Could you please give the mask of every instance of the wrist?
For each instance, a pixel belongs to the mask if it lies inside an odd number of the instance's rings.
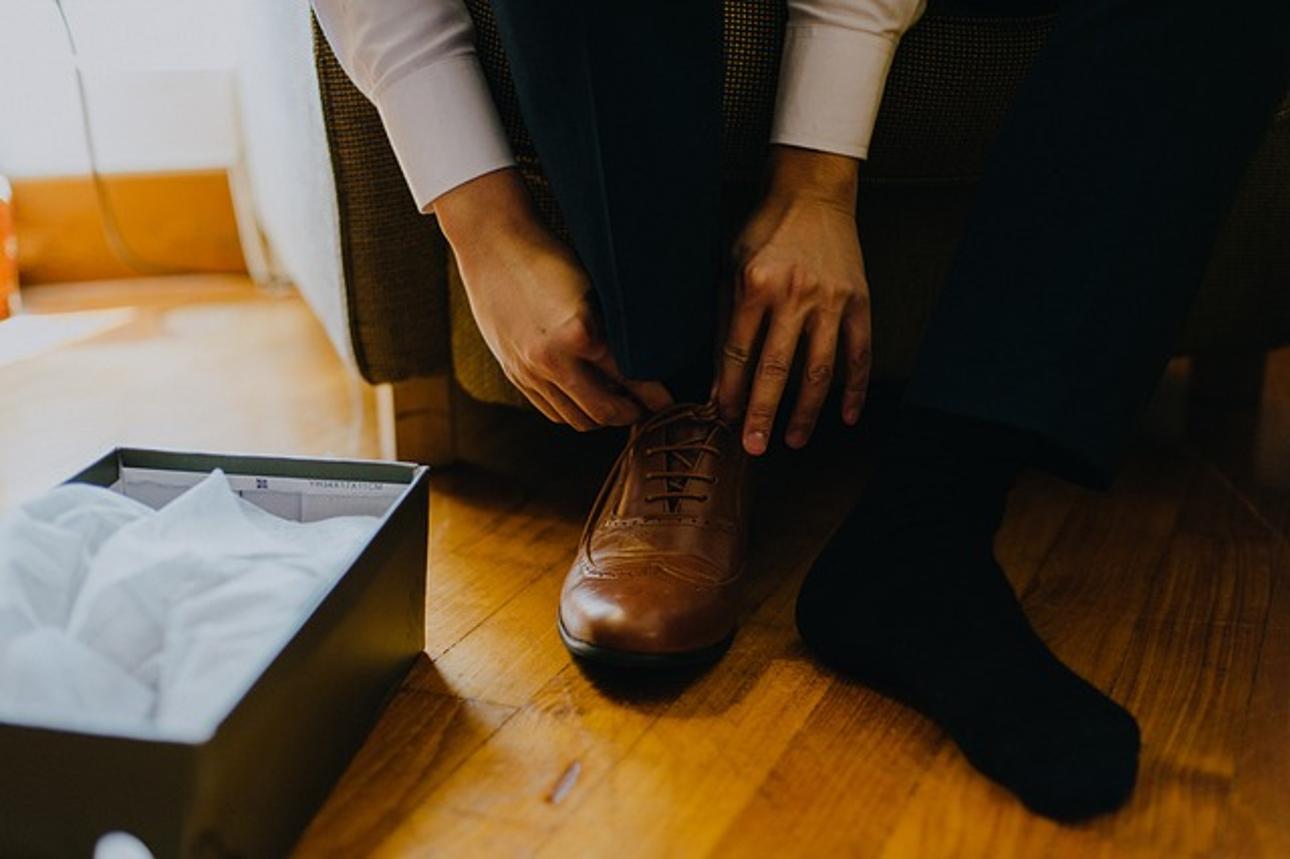
[[[788,200],[809,200],[839,207],[850,213],[854,212],[858,190],[859,160],[850,156],[783,145],[771,146],[768,198]]]
[[[495,247],[501,241],[531,241],[545,231],[533,208],[532,201],[517,169],[506,168],[478,176],[448,191],[434,201],[433,209],[443,234],[458,255],[468,254],[477,248]]]

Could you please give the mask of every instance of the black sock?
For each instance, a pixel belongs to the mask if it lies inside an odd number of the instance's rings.
[[[1016,794],[1033,811],[1065,822],[1117,809],[1130,795],[1136,775],[1140,733],[1132,716],[1061,663],[1033,631],[993,554],[993,538],[1001,522],[1007,493],[1036,443],[1028,433],[949,414],[907,407],[861,501],[815,563],[799,595],[796,620],[804,641],[825,663],[919,710],[944,728],[975,767]]]

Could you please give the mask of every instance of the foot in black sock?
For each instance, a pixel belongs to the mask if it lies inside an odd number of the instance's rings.
[[[1134,717],[1061,663],[1034,633],[992,551],[993,538],[1002,518],[1007,492],[1035,442],[1025,433],[971,419],[907,407],[902,413],[897,433],[858,505],[817,560],[798,597],[797,624],[805,643],[825,663],[916,709],[943,726],[975,768],[1013,792],[1032,811],[1062,821],[1075,821],[1114,810],[1126,802],[1135,782],[1140,738]]]

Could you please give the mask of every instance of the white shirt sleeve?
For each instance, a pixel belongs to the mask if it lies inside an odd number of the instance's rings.
[[[925,0],[788,0],[788,17],[771,142],[864,158],[868,155],[869,142],[890,64],[900,37],[922,15]]]
[[[461,0],[313,0],[318,20],[340,64],[355,84],[375,104],[418,208],[429,213],[435,200],[447,191],[475,177],[516,163],[475,53],[472,20]]]

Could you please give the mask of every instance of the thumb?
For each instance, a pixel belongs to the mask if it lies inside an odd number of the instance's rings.
[[[656,412],[671,406],[674,402],[671,394],[660,381],[639,381],[627,379],[619,370],[610,350],[606,349],[593,363],[599,370],[630,393],[650,412]]]

